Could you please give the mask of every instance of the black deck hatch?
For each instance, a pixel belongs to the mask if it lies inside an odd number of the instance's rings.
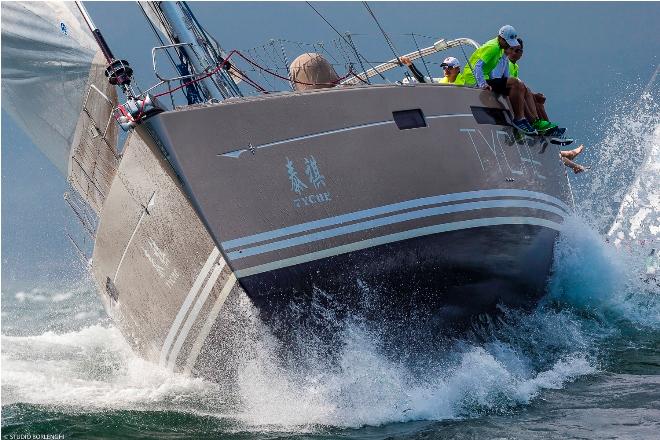
[[[409,109],[411,110],[394,111],[392,114],[397,127],[401,130],[411,129],[416,128],[427,127],[424,115],[421,109]]]
[[[503,125],[510,125],[506,112],[506,110],[488,107],[471,106],[472,113],[478,124]]]

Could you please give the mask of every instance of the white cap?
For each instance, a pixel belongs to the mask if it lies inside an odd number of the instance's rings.
[[[512,47],[516,47],[520,45],[517,39],[518,37],[517,32],[513,26],[509,25],[505,25],[500,28],[498,35],[506,40],[507,44]]]
[[[460,63],[457,58],[451,56],[444,59],[440,66],[444,68],[445,67],[460,67]]]

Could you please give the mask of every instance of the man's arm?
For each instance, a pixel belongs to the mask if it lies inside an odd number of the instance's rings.
[[[486,82],[484,75],[483,70],[484,61],[480,59],[475,63],[474,68],[474,72],[473,72],[476,80],[477,86],[480,88],[487,88],[489,87],[487,83]]]
[[[417,68],[409,57],[403,56],[400,59],[403,64],[407,66],[417,81],[421,83],[425,83],[426,81],[423,75]]]

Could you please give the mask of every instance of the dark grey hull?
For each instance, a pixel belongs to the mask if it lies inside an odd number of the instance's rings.
[[[123,159],[119,172],[125,183],[115,182],[108,198],[111,207],[127,211],[124,219],[102,217],[95,253],[96,274],[100,285],[110,272],[120,301],[107,300],[128,333],[143,332],[138,349],[147,356],[184,371],[206,371],[221,332],[231,304],[245,291],[265,321],[281,321],[291,303],[309,304],[315,291],[323,291],[339,309],[392,311],[405,319],[407,311],[421,306],[443,323],[493,309],[498,302],[518,306],[532,303],[542,294],[550,269],[554,240],[569,209],[570,192],[557,149],[537,141],[513,142],[505,107],[489,92],[446,86],[420,85],[413,87],[391,86],[360,87],[275,95],[165,113],[152,117],[137,130],[148,144],[135,149],[133,169]],[[167,254],[168,268],[179,274],[174,282],[156,271],[148,249],[139,251],[137,243],[147,243],[156,255]],[[133,231],[140,215],[150,225],[147,234]],[[128,254],[132,262],[132,273],[117,269]],[[158,280],[169,281],[168,295],[159,295]],[[157,202],[145,218],[143,214],[154,191]],[[136,198],[125,186],[130,181],[142,196]],[[364,291],[376,292],[365,309]],[[139,167],[155,169],[146,179]]]
[[[508,224],[445,232],[376,246],[242,278],[241,284],[261,313],[261,319],[269,323],[277,335],[289,337],[289,332],[297,332],[290,326],[278,326],[282,322],[291,322],[292,305],[298,315],[294,322],[307,328],[315,326],[313,309],[320,307],[330,309],[338,319],[347,314],[381,324],[397,321],[413,328],[417,323],[411,318],[418,316],[434,316],[434,328],[425,331],[447,332],[460,331],[478,314],[496,312],[498,306],[525,308],[535,304],[545,291],[545,278],[540,273],[548,274],[552,263],[552,248],[558,232],[541,226]]]

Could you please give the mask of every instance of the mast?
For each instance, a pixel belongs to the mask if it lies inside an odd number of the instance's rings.
[[[164,1],[162,2],[148,2],[151,7],[160,11],[162,19],[166,21],[167,37],[176,48],[178,55],[189,67],[192,76],[201,76],[215,69],[219,65],[225,61],[218,46],[212,42],[206,31],[201,26],[185,1],[170,2]],[[243,96],[227,69],[221,69],[214,74],[203,78],[199,81],[201,93],[205,102],[212,99],[219,100],[234,96]]]

